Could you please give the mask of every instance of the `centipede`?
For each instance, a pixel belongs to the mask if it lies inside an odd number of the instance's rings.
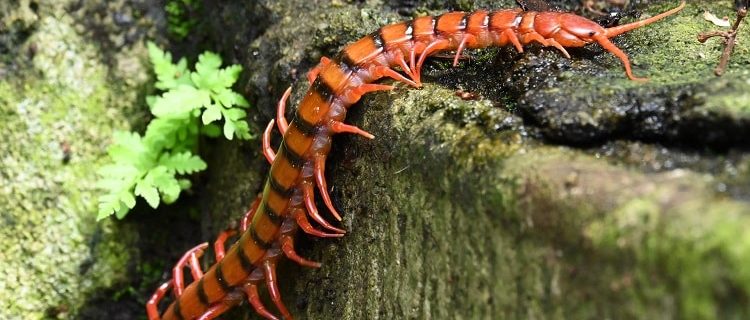
[[[145,305],[149,320],[197,319],[203,320],[213,319],[246,300],[261,317],[268,319],[293,319],[281,296],[276,268],[279,259],[286,258],[307,267],[319,268],[322,264],[302,257],[295,251],[294,241],[299,230],[314,237],[333,238],[343,237],[347,231],[335,225],[343,219],[331,201],[325,175],[326,159],[331,150],[332,136],[341,133],[356,134],[371,140],[373,135],[362,129],[344,122],[348,109],[359,101],[363,95],[371,92],[393,90],[397,86],[374,82],[388,79],[417,89],[422,86],[421,71],[426,59],[438,53],[454,51],[453,66],[457,65],[465,49],[512,46],[521,54],[529,44],[556,48],[566,59],[571,57],[566,49],[596,43],[621,61],[626,75],[632,81],[643,81],[647,79],[634,76],[628,56],[609,39],[676,14],[686,6],[684,0],[677,7],[649,18],[627,24],[606,28],[587,18],[571,13],[547,11],[525,11],[519,8],[490,11],[450,12],[437,16],[426,16],[403,22],[387,25],[346,46],[332,58],[324,57],[307,75],[309,88],[301,100],[291,123],[285,119],[286,107],[292,88],[287,89],[278,103],[276,115],[265,128],[262,140],[262,152],[271,166],[262,190],[240,221],[236,229],[227,229],[220,233],[214,245],[215,262],[205,273],[198,262],[210,244],[203,243],[187,251],[172,269],[172,277],[156,290]],[[328,221],[316,206],[316,192],[337,223]],[[260,289],[264,286],[277,312],[271,312],[260,298]],[[276,151],[271,147],[271,134],[276,127],[283,137]],[[160,303],[171,291],[173,298],[164,311],[160,312]],[[239,239],[227,250],[224,244],[235,235]],[[186,285],[186,269],[193,281]]]

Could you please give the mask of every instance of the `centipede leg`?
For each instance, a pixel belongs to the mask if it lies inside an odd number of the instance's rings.
[[[289,87],[285,92],[281,98],[278,103],[277,108],[276,122],[279,130],[282,136],[286,133],[288,127],[288,123],[285,117],[286,102],[287,103],[291,93],[292,87]]]
[[[266,307],[263,304],[261,300],[258,292],[257,283],[260,280],[254,280],[244,285],[242,289],[245,293],[247,297],[248,301],[253,307],[256,312],[263,317],[270,320],[278,320],[278,318],[268,311]]]
[[[274,303],[281,314],[282,318],[286,320],[288,319],[291,320],[292,316],[291,315],[284,304],[278,286],[276,274],[276,259],[268,259],[263,262],[263,271],[266,282],[267,288],[271,299]]]
[[[346,90],[343,94],[343,100],[349,103],[356,103],[363,95],[371,92],[382,91],[387,91],[395,89],[394,86],[378,84],[363,84],[353,88]]]
[[[331,60],[330,58],[323,56],[320,60],[319,64],[308,72],[307,77],[308,80],[310,85],[312,85],[315,79],[323,68],[330,64]]]
[[[566,58],[570,59],[570,55],[558,42],[553,39],[546,39],[536,32],[531,32],[533,33],[528,33],[524,35],[524,41],[526,42],[535,41],[539,43],[544,46],[551,46],[557,48]]]
[[[441,39],[429,43],[421,54],[416,65],[415,72],[421,76],[421,69],[424,62],[428,56],[435,52],[442,50],[446,48],[450,45],[450,41],[445,39]]]
[[[524,51],[519,39],[512,29],[505,29],[501,34],[502,39],[504,43],[511,42],[516,49],[519,53],[523,53]]]
[[[396,50],[391,53],[391,55],[402,70],[405,73],[413,80],[415,80],[413,71],[407,63],[404,57],[404,53],[399,50]]]
[[[259,193],[256,198],[253,202],[250,207],[241,220],[240,227],[240,233],[244,233],[247,229],[249,225],[250,222],[254,216],[261,202],[263,197],[262,193]]]
[[[409,52],[409,65],[412,72],[414,82],[421,86],[421,82],[420,78],[421,78],[420,72],[416,69],[417,52],[423,52],[425,48],[425,44],[421,42],[415,42],[412,46]]]
[[[160,318],[158,307],[159,302],[161,301],[173,284],[172,279],[162,284],[154,293],[147,302],[146,306],[148,319],[151,320],[159,320]]]
[[[197,320],[209,320],[214,319],[241,302],[243,298],[243,291],[232,291],[222,300],[210,306]]]
[[[453,62],[453,67],[456,67],[463,51],[465,48],[469,40],[472,40],[476,38],[473,35],[469,34],[465,34],[462,39],[457,49]]]
[[[183,267],[188,266],[191,271],[191,274],[194,280],[199,279],[203,274],[197,259],[203,254],[204,250],[208,247],[208,243],[204,242],[186,252],[180,259],[173,269],[173,290],[176,296],[181,296],[184,289]]]
[[[309,215],[318,223],[325,228],[342,234],[346,232],[345,230],[335,227],[328,222],[324,219],[320,215],[314,203],[314,194],[312,185],[308,183],[304,183],[302,187],[303,191],[303,196],[306,208]]]
[[[342,122],[338,121],[331,121],[329,127],[334,133],[350,133],[357,134],[369,139],[374,139],[374,135],[355,126],[346,124]]]
[[[262,139],[262,145],[263,153],[269,164],[272,164],[274,160],[276,155],[272,148],[270,144],[271,138],[271,131],[274,125],[275,121],[272,119],[267,126],[263,134]]]
[[[309,260],[302,257],[297,254],[294,248],[293,239],[287,235],[281,236],[281,248],[284,253],[286,257],[293,261],[294,261],[303,266],[314,268],[320,268],[321,263]]]
[[[405,83],[411,86],[416,87],[421,86],[409,79],[400,74],[392,69],[386,66],[372,66],[369,68],[369,72],[373,79],[374,80],[379,79],[384,77],[388,77],[400,82]]]
[[[294,215],[295,220],[302,230],[306,233],[314,236],[326,238],[342,237],[345,235],[341,233],[327,233],[320,231],[316,229],[312,226],[307,218],[307,215],[305,211],[301,209],[296,209]]]
[[[324,172],[325,170],[325,165],[326,155],[320,155],[315,158],[314,163],[314,174],[317,186],[320,193],[327,207],[332,214],[337,220],[341,221],[341,216],[334,207],[327,189],[327,185]]]
[[[613,54],[621,60],[624,66],[627,75],[629,79],[636,81],[648,81],[648,78],[643,78],[635,77],[632,72],[631,67],[628,56],[608,39],[604,36],[598,36],[593,38],[606,50]]]
[[[215,258],[217,262],[224,258],[225,254],[225,244],[228,239],[236,234],[236,229],[228,228],[221,232],[214,243],[214,248]]]

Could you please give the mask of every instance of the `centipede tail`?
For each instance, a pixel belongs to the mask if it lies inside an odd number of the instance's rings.
[[[453,65],[457,64],[465,49],[512,45],[521,54],[525,46],[535,43],[558,50],[565,57],[571,57],[565,48],[582,46],[595,42],[616,56],[622,63],[628,79],[643,80],[634,76],[627,55],[608,39],[620,34],[655,22],[681,10],[686,5],[683,0],[678,7],[645,20],[607,29],[585,18],[569,13],[524,11],[517,9],[491,11],[451,12],[435,17],[420,17],[410,21],[387,25],[347,46],[333,58],[321,58],[320,63],[307,74],[310,87],[301,100],[292,121],[288,123],[284,116],[291,89],[287,89],[278,104],[275,120],[271,120],[263,134],[263,154],[271,165],[263,190],[241,221],[239,230],[226,229],[214,245],[217,262],[204,273],[197,262],[208,244],[204,243],[188,251],[174,267],[171,280],[161,285],[146,304],[149,320],[196,319],[213,319],[246,299],[259,315],[267,319],[292,318],[279,292],[276,266],[279,259],[285,257],[304,266],[316,268],[322,264],[300,256],[294,249],[294,240],[298,229],[312,236],[330,238],[342,237],[346,231],[328,220],[316,207],[315,189],[333,218],[339,222],[341,218],[330,197],[325,176],[325,163],[331,148],[331,135],[342,133],[356,134],[372,140],[374,136],[362,129],[344,122],[348,109],[367,93],[394,90],[395,86],[372,83],[385,77],[412,87],[421,87],[421,70],[427,58],[439,52],[455,51]],[[171,289],[176,298],[161,316],[158,311],[158,304]],[[259,299],[259,286],[265,286],[275,307],[274,313]],[[284,138],[275,152],[271,146],[271,136],[274,125]],[[240,239],[225,252],[224,241],[238,233]],[[183,271],[187,266],[194,281],[185,287]],[[310,217],[318,226],[310,224]]]

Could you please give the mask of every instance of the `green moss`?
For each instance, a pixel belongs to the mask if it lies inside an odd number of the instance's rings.
[[[128,281],[127,265],[133,261],[134,236],[128,227],[95,222],[94,168],[98,163],[113,129],[127,127],[123,114],[132,110],[132,100],[142,88],[138,77],[139,65],[125,64],[110,69],[100,61],[96,46],[88,42],[73,29],[74,21],[67,15],[50,17],[47,11],[54,8],[41,3],[44,8],[35,32],[23,46],[33,45],[37,48],[34,55],[13,57],[17,66],[24,67],[17,74],[0,80],[0,130],[4,131],[0,139],[0,153],[4,154],[0,172],[0,216],[4,224],[0,231],[0,267],[6,276],[0,287],[0,318],[40,319],[45,318],[72,318],[89,298],[102,290]],[[126,78],[131,71],[134,75],[128,83],[111,83],[110,70]],[[124,54],[137,55],[139,48],[124,48]],[[113,87],[129,92],[122,95]]]

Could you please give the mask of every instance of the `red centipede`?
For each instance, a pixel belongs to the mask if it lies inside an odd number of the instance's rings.
[[[260,316],[270,319],[279,319],[259,299],[259,287],[264,283],[281,319],[293,319],[282,300],[277,283],[276,266],[278,260],[283,256],[305,266],[320,267],[319,263],[300,257],[294,250],[294,238],[298,229],[316,237],[342,237],[346,232],[325,220],[316,207],[314,197],[316,187],[331,215],[341,222],[341,216],[334,207],[328,193],[324,170],[326,158],[330,151],[332,134],[353,133],[371,139],[373,135],[357,127],[343,123],[347,110],[365,94],[376,91],[392,90],[395,86],[372,83],[380,79],[389,78],[417,88],[421,86],[421,68],[427,57],[443,51],[455,51],[454,66],[465,49],[512,45],[521,53],[525,45],[534,43],[555,48],[570,59],[565,47],[579,47],[595,42],[619,58],[629,79],[639,81],[646,79],[634,77],[627,55],[608,39],[657,21],[680,11],[686,5],[683,0],[678,7],[647,19],[616,27],[604,28],[589,19],[569,13],[524,11],[516,9],[491,11],[451,12],[435,17],[428,16],[385,26],[347,46],[333,58],[324,58],[308,75],[310,88],[302,99],[291,124],[283,117],[291,89],[287,90],[278,104],[276,119],[269,123],[263,135],[263,152],[272,167],[263,189],[241,221],[239,229],[240,239],[226,252],[223,244],[238,231],[228,230],[221,233],[214,246],[216,262],[205,274],[197,261],[209,244],[204,243],[188,251],[173,269],[172,279],[161,285],[146,304],[149,320],[196,319],[214,319],[246,298]],[[270,146],[270,135],[275,125],[284,137],[276,153]],[[174,300],[161,315],[158,305],[170,289],[174,295]],[[194,281],[185,287],[183,272],[187,266]],[[313,219],[324,231],[313,226],[307,217]]]

